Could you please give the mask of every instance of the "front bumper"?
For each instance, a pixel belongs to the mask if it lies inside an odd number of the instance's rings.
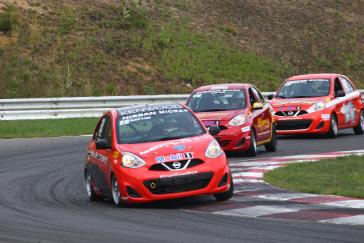
[[[230,176],[227,177],[226,183],[221,183],[226,175],[229,175],[230,172],[225,155],[222,155],[215,159],[205,159],[204,163],[194,167],[182,170],[168,171],[153,171],[146,167],[135,169],[120,168],[115,172],[122,198],[126,203],[139,203],[188,197],[207,194],[221,193],[229,190],[230,184]]]
[[[215,136],[215,138],[219,143],[222,149],[227,152],[228,151],[244,151],[249,149],[250,145],[250,141],[251,131],[250,126],[238,126],[236,127],[230,127],[226,129],[221,131],[218,135]]]
[[[326,133],[329,131],[331,118],[331,110],[325,109],[324,110],[311,113],[300,116],[274,116],[277,126],[277,131],[276,131],[278,135],[309,134],[313,134]]]

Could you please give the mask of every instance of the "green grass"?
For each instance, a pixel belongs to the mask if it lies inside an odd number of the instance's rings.
[[[155,62],[159,68],[164,74],[167,80],[181,80],[195,87],[204,84],[209,84],[229,82],[244,82],[253,83],[263,90],[270,90],[274,87],[278,87],[284,74],[288,71],[286,67],[267,58],[251,53],[241,51],[233,47],[229,47],[216,37],[200,34],[192,31],[184,25],[172,22],[160,31],[153,31],[150,36],[151,43],[145,42],[145,48],[158,53],[156,53],[157,57]]]
[[[78,118],[74,119],[62,119],[40,120],[9,121],[0,121],[0,138],[23,138],[44,137],[67,136],[74,136],[79,135],[92,134],[97,122],[98,118]]]
[[[301,163],[293,164],[270,171],[264,175],[264,180],[273,185],[278,187],[296,191],[319,194],[345,196],[359,198],[364,198],[364,156],[349,156],[335,159],[322,160],[322,161],[315,163]]]

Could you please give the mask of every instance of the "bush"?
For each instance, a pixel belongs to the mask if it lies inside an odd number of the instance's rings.
[[[11,5],[5,5],[5,7],[2,13],[0,13],[0,32],[7,33],[11,32],[18,22],[17,19],[15,12],[15,7]]]

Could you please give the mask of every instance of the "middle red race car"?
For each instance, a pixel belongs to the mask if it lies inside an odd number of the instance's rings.
[[[196,114],[206,127],[215,126],[219,126],[222,132],[215,136],[215,137],[225,151],[238,151],[245,152],[250,156],[255,156],[257,153],[257,146],[264,145],[268,152],[276,152],[277,144],[275,129],[275,124],[272,115],[272,109],[270,105],[264,98],[257,88],[249,84],[222,84],[218,85],[203,86],[194,90],[187,102],[187,104]]]
[[[105,197],[111,197],[117,206],[127,203],[148,202],[152,201],[185,197],[206,194],[213,194],[218,201],[227,200],[233,196],[233,183],[225,154],[217,142],[189,109],[183,105],[175,103],[157,104],[116,109],[106,112],[97,125],[93,137],[89,143],[84,172],[87,192],[90,199],[95,200]],[[219,132],[219,128],[215,127],[209,132],[214,135]]]

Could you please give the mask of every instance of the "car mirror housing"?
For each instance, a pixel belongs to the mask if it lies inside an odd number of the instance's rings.
[[[219,126],[213,126],[209,127],[209,133],[213,136],[218,134],[222,131],[221,130]]]
[[[272,100],[274,97],[274,95],[269,95],[267,96],[268,100]]]
[[[340,90],[336,92],[335,96],[336,98],[339,97],[344,97],[345,96],[345,92],[342,90]]]
[[[252,107],[253,110],[259,110],[263,108],[263,104],[260,102],[255,102]]]
[[[96,143],[96,149],[107,149],[111,148],[111,147],[106,139],[99,139],[101,140],[97,140]]]

